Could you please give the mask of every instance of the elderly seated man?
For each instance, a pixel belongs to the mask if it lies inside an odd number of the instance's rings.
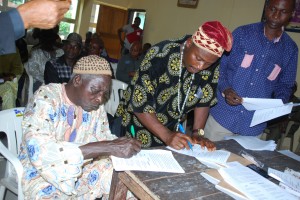
[[[124,138],[118,138],[110,133],[106,113],[103,105],[108,98],[111,85],[111,71],[108,63],[105,59],[95,55],[82,57],[75,65],[71,79],[67,84],[50,84],[41,86],[29,103],[24,113],[23,130],[24,134],[19,157],[24,167],[23,182],[23,191],[26,199],[93,199],[98,198],[107,199],[109,195],[110,186],[113,168],[109,155],[127,158],[132,156],[139,152],[141,148],[141,143],[134,139]]]

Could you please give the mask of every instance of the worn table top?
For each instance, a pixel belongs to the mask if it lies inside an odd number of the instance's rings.
[[[195,158],[173,152],[175,158],[186,172],[182,174],[158,172],[143,172],[139,171],[123,172],[114,172],[111,194],[116,190],[115,186],[119,187],[118,196],[112,194],[111,199],[123,199],[126,192],[121,193],[121,188],[126,186],[141,199],[165,199],[163,200],[198,199],[206,200],[232,199],[231,197],[214,188],[215,186],[202,177],[200,173],[206,170],[206,166],[202,164]],[[299,162],[279,153],[275,151],[254,151],[246,150],[233,140],[226,141],[221,141],[216,143],[218,149],[225,149],[238,155],[241,150],[244,150],[266,165],[275,169],[283,171],[287,167],[300,172],[300,166]],[[122,183],[118,186],[116,179],[118,177]]]

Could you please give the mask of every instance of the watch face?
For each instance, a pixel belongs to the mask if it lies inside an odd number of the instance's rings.
[[[198,134],[201,136],[205,135],[204,134],[204,130],[202,129],[198,129]]]

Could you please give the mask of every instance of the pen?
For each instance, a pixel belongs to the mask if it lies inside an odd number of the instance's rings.
[[[135,133],[134,126],[132,124],[130,129],[131,131],[131,133],[133,138],[135,138]]]
[[[181,123],[179,123],[179,129],[183,134],[187,134],[186,133]],[[191,143],[188,141],[187,141],[189,146],[192,151],[193,151],[193,149]]]

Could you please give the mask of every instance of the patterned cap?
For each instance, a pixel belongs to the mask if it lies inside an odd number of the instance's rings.
[[[192,39],[194,44],[200,48],[202,48],[219,57],[221,57],[223,53],[224,50],[229,51],[231,50],[232,45],[233,41],[231,32],[220,23],[221,22],[215,21],[210,21],[212,22],[207,22],[200,26],[198,30],[193,34]]]
[[[73,69],[73,73],[76,74],[87,74],[104,75],[108,75],[112,76],[112,71],[111,73],[110,65],[107,60],[103,58],[96,55],[91,55],[83,57],[77,61]]]
[[[80,46],[82,46],[82,39],[81,35],[78,34],[78,33],[72,32],[74,33],[70,33],[65,41],[64,39],[63,42],[68,42],[66,41],[71,42],[75,42]]]

